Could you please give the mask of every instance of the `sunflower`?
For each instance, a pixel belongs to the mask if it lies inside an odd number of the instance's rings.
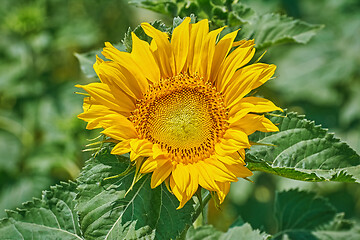
[[[170,42],[168,34],[156,29],[148,23],[142,23],[141,27],[148,36],[152,38],[151,43],[141,40],[132,32],[132,53],[120,51],[107,42],[102,53],[109,61],[103,61],[98,56],[94,68],[101,82],[80,86],[91,96],[84,98],[83,111],[78,117],[87,122],[87,129],[103,128],[102,133],[117,142],[110,153],[120,155],[130,152],[130,160],[139,166],[138,171],[142,174],[151,173],[151,187],[155,188],[165,181],[180,203],[181,209],[200,187],[216,193],[221,204],[229,191],[230,183],[253,175],[245,163],[245,149],[252,147],[247,136],[256,131],[269,132],[278,131],[277,127],[263,115],[263,113],[281,109],[268,100],[248,95],[250,91],[265,83],[274,73],[276,66],[271,64],[257,63],[247,65],[254,55],[254,40],[235,41],[238,31],[232,32],[217,40],[223,27],[209,32],[208,20],[203,20],[191,25],[190,18],[185,18],[182,23],[173,30]]]

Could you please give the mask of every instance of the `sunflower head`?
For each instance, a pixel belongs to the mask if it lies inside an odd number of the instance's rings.
[[[152,173],[151,187],[155,188],[165,181],[180,202],[179,209],[194,195],[199,186],[216,193],[221,203],[230,189],[230,183],[252,175],[245,165],[245,150],[251,146],[247,136],[256,131],[270,132],[279,130],[271,121],[264,117],[263,113],[281,109],[268,100],[262,98],[247,96],[249,92],[266,82],[274,73],[276,66],[260,63],[248,64],[255,52],[253,40],[234,41],[238,31],[230,33],[218,40],[218,36],[223,27],[209,32],[208,20],[203,20],[191,25],[190,18],[185,18],[183,22],[173,30],[171,40],[167,34],[156,29],[146,22],[141,25],[146,34],[152,38],[151,43],[141,40],[132,32],[132,53],[122,52],[106,42],[102,53],[109,61],[97,58],[94,68],[101,81],[83,86],[77,85],[89,93],[90,97],[84,99],[83,112],[78,117],[86,121],[88,129],[103,128],[102,133],[117,142],[111,153],[118,155],[130,153],[130,159],[139,165],[139,173]]]

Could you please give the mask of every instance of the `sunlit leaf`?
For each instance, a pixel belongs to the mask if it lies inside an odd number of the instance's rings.
[[[76,212],[74,209],[75,204],[74,199],[76,194],[75,194],[74,190],[76,186],[74,183],[61,183],[63,184],[52,187],[50,191],[44,191],[41,199],[34,199],[33,201],[24,203],[22,208],[15,211],[7,211],[8,218],[4,219],[0,221],[0,236],[6,236],[6,239],[45,239],[43,240],[52,239],[82,239]]]
[[[345,143],[334,137],[334,135],[327,132],[327,130],[315,125],[314,122],[307,120],[302,116],[292,113],[285,113],[273,116],[269,116],[270,120],[279,127],[280,132],[268,133],[256,132],[249,137],[251,141],[267,145],[261,145],[253,146],[247,153],[248,164],[250,169],[267,172],[289,178],[306,181],[323,181],[360,182],[360,156]]]
[[[104,178],[116,175],[125,171],[129,164],[128,158],[111,155],[109,150],[106,148],[95,157],[88,161],[79,178],[80,185],[78,187],[79,192],[77,209],[79,210],[81,229],[86,239],[136,239],[140,238],[173,239],[180,235],[187,225],[192,224],[192,217],[194,210],[192,205],[194,201],[189,201],[182,209],[176,210],[179,204],[178,200],[162,185],[154,189],[150,189],[150,175],[145,176],[135,184],[132,190],[125,195],[133,180],[133,173],[114,179],[102,181]]]

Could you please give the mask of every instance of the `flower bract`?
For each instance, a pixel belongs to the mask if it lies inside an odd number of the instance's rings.
[[[248,64],[255,54],[254,40],[235,41],[238,31],[232,32],[218,39],[223,27],[209,32],[208,20],[203,20],[191,25],[190,18],[185,18],[182,23],[173,30],[171,38],[167,34],[146,23],[141,24],[142,29],[152,39],[150,43],[141,40],[132,32],[132,53],[120,51],[107,42],[101,54],[109,60],[97,59],[94,68],[101,82],[91,83],[81,87],[91,96],[84,99],[83,112],[78,117],[88,122],[87,129],[103,128],[102,133],[117,142],[111,153],[118,155],[130,153],[130,159],[138,165],[140,174],[151,173],[151,187],[155,188],[165,181],[180,202],[179,209],[189,200],[200,187],[216,193],[221,203],[229,191],[230,183],[253,175],[245,163],[245,150],[251,147],[248,136],[256,131],[269,132],[278,131],[277,127],[265,117],[264,113],[280,109],[267,99],[249,96],[250,92],[264,83],[273,76],[276,66],[271,64],[258,63]]]

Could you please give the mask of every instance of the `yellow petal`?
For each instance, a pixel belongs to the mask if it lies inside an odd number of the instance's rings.
[[[148,89],[149,85],[148,81],[144,75],[141,69],[136,63],[132,57],[133,56],[129,53],[120,51],[111,45],[111,43],[107,42],[106,42],[104,47],[102,53],[106,58],[111,59],[116,63],[118,64],[121,71],[124,76],[132,82],[139,88],[142,93],[146,93],[147,89]]]
[[[116,146],[112,149],[111,154],[118,155],[122,155],[126,153],[130,152],[131,148],[130,147],[130,140],[124,140],[122,141],[115,145]]]
[[[122,140],[127,139],[138,138],[135,128],[132,122],[131,122],[125,117],[119,114],[109,114],[111,115],[106,115],[98,119],[100,123],[105,129],[101,132],[105,135],[117,140]]]
[[[214,54],[215,50],[215,44],[217,37],[219,34],[224,28],[224,27],[217,29],[210,32],[206,35],[203,47],[202,46],[201,62],[199,72],[200,72],[200,76],[204,78],[205,81],[209,80],[211,72],[211,68]]]
[[[190,72],[190,74],[195,74],[199,72],[203,50],[205,38],[208,33],[209,29],[208,20],[204,19],[195,24],[191,24],[190,37],[190,41],[189,52],[187,60],[188,68]]]
[[[253,173],[246,167],[242,164],[235,164],[233,165],[226,165],[227,169],[236,175],[236,177],[241,178],[245,178],[253,175]]]
[[[231,129],[234,129],[242,131],[249,135],[255,132],[255,131],[268,132],[274,132],[279,131],[278,127],[276,126],[268,119],[263,115],[249,114],[244,117],[236,122],[235,122],[230,125]]]
[[[149,141],[145,139],[133,139],[130,143],[131,149],[130,160],[133,161],[137,158],[141,156],[147,157],[152,156],[153,152],[152,153],[152,148],[153,144]]]
[[[141,70],[146,78],[150,80],[152,82],[157,84],[160,79],[160,72],[159,68],[151,51],[150,50],[150,45],[145,41],[140,40],[132,31],[132,44],[133,42],[131,55],[136,63],[140,66],[141,66]]]
[[[248,97],[241,99],[237,104],[230,108],[230,116],[234,113],[235,113],[239,111],[243,111],[248,113],[250,112],[257,113],[261,113],[274,111],[279,110],[279,111],[283,111],[282,109],[278,107],[271,101],[263,98],[255,97]]]
[[[230,139],[235,141],[239,144],[235,144],[240,148],[246,148],[250,147],[249,141],[248,139],[248,135],[244,132],[240,130],[231,128],[229,128],[225,133],[223,137],[224,140],[226,140]]]
[[[237,71],[236,71],[224,93],[224,100],[227,107],[230,108],[236,104],[247,94],[252,90],[256,88],[266,82],[273,75],[276,68],[276,65],[270,65],[261,63],[257,63],[245,67]]]
[[[173,32],[171,40],[171,44],[173,52],[175,59],[176,74],[180,73],[183,69],[188,55],[189,47],[189,36],[190,32],[189,25],[191,19],[192,18],[188,17],[184,19],[182,23],[173,30]]]
[[[161,74],[164,78],[174,76],[175,74],[175,62],[172,50],[171,45],[168,39],[168,35],[166,33],[159,31],[161,30],[156,29],[148,23],[142,23],[141,26],[146,34],[151,37],[153,38],[151,45],[151,48],[156,58],[157,64],[159,65]]]
[[[212,63],[211,72],[211,76],[210,80],[214,81],[216,78],[220,67],[224,61],[226,56],[229,52],[232,47],[234,40],[235,39],[237,35],[239,30],[230,33],[226,35],[216,44]]]
[[[155,170],[152,175],[151,182],[151,188],[154,188],[161,184],[170,174],[172,172],[173,166],[171,163],[172,162],[166,162],[165,164],[160,167],[156,169]]]
[[[217,182],[217,184],[219,187],[219,191],[217,191],[217,196],[218,194],[220,205],[223,202],[230,189],[230,183],[228,182]]]
[[[237,70],[249,62],[252,58],[255,52],[255,49],[253,48],[254,44],[254,40],[252,40],[245,43],[237,48],[228,55],[223,63],[220,68],[218,77],[216,83],[217,88],[220,92],[224,92],[225,86],[227,86],[230,81],[232,78],[236,70]]]
[[[194,167],[195,165],[199,175],[199,185],[200,185],[204,188],[210,191],[217,191],[218,189],[218,187],[215,182],[214,179],[209,170],[209,166],[203,161],[200,161],[196,163],[195,162]]]
[[[175,183],[178,187],[180,192],[185,192],[189,184],[190,174],[189,176],[189,171],[187,167],[180,163],[175,166],[172,172],[172,176],[175,182]]]
[[[212,157],[203,161],[207,164],[207,169],[208,169],[210,174],[211,174],[215,181],[226,182],[224,181],[229,181],[233,182],[238,180],[237,179],[235,175],[227,169],[223,163],[215,158],[216,157]]]
[[[151,157],[150,157],[144,161],[140,169],[140,173],[147,173],[152,172],[156,169],[159,168],[167,162],[171,160],[167,159],[157,159],[155,160]]]
[[[94,63],[94,68],[101,81],[105,83],[110,86],[115,85],[120,89],[131,97],[135,99],[142,98],[143,94],[136,80],[135,82],[132,75],[128,79],[127,75],[131,75],[128,70],[127,70],[114,62],[104,61],[98,64]]]
[[[115,98],[112,92],[108,86],[108,85],[101,83],[91,83],[89,84],[84,86],[80,85],[76,85],[76,87],[82,88],[87,92],[97,101],[103,105],[113,110],[123,112],[128,112],[128,113],[134,110],[135,106],[133,102],[124,94],[119,96],[121,98]]]

